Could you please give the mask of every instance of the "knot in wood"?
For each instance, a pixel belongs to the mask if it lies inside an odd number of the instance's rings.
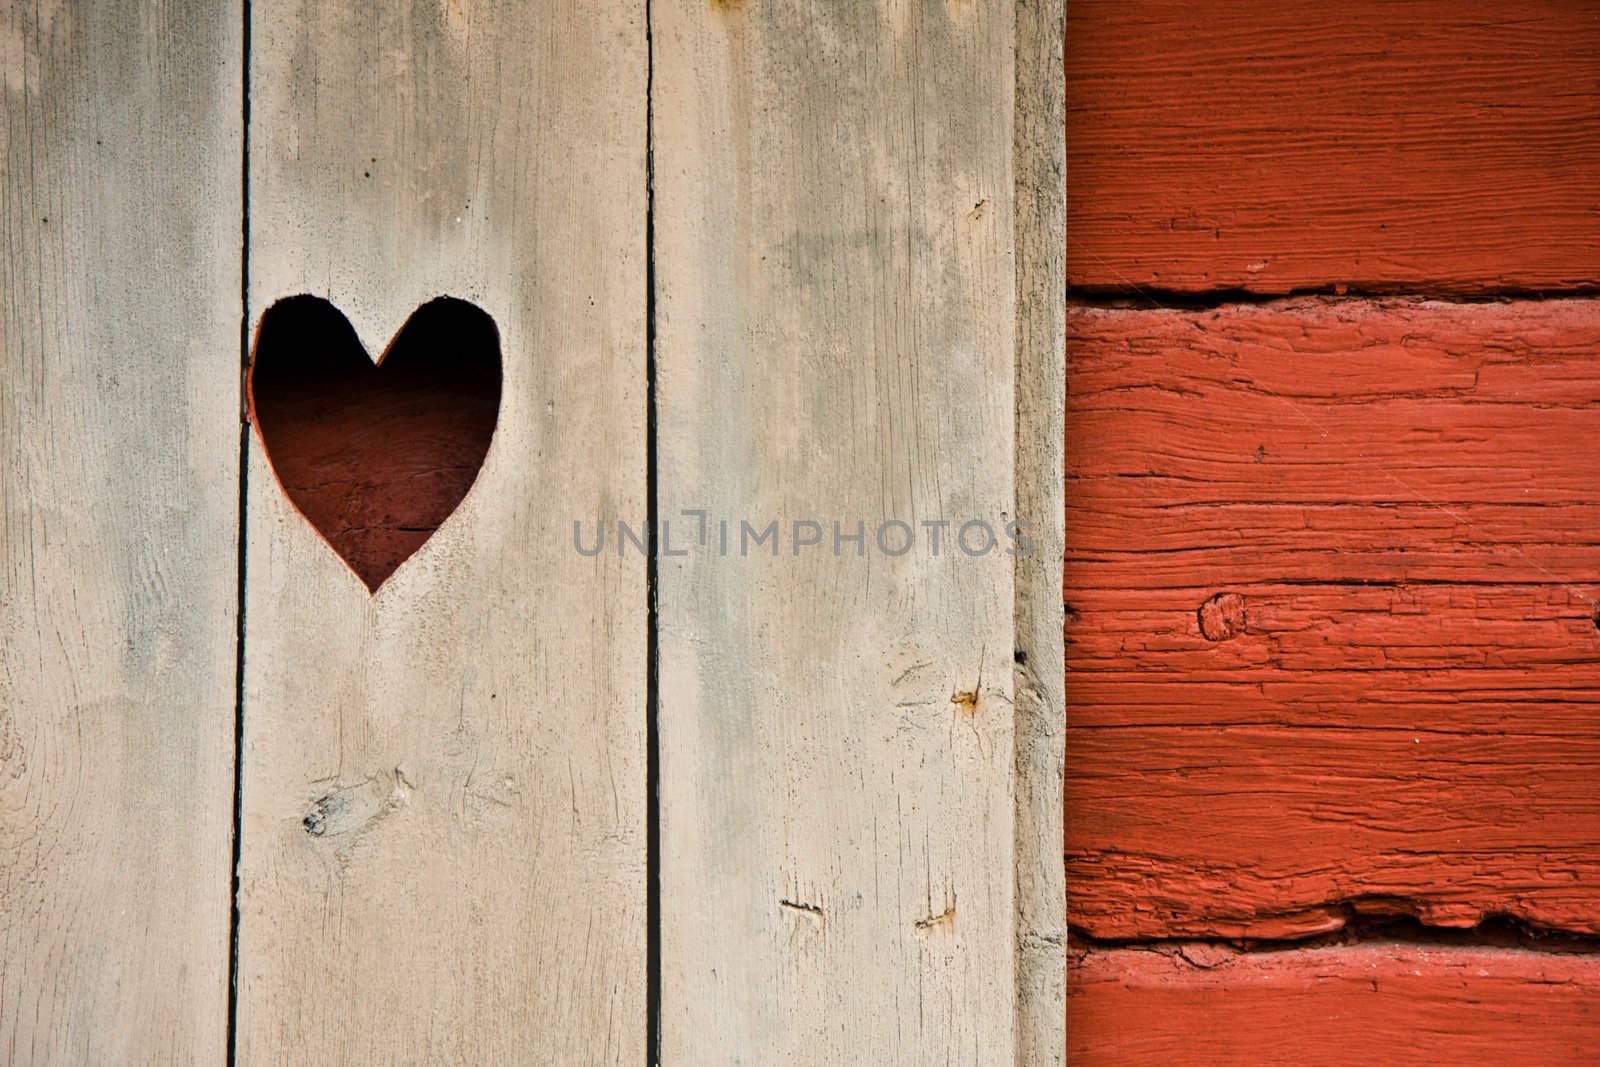
[[[1222,593],[1213,596],[1203,603],[1197,611],[1198,624],[1202,634],[1208,641],[1217,642],[1229,639],[1245,631],[1247,622],[1244,597],[1233,593]]]

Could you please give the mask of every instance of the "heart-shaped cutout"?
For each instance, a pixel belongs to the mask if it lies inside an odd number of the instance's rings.
[[[280,300],[264,311],[257,332],[248,385],[252,420],[280,485],[296,508],[373,592],[428,539],[466,497],[486,457],[496,425],[503,383],[498,330],[489,315],[469,302],[444,296],[419,306],[374,363],[344,315],[325,299],[303,295]]]

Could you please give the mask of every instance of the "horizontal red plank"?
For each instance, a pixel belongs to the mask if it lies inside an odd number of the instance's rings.
[[[1307,524],[1298,509],[1309,509],[1341,549],[1391,545],[1392,523],[1376,541],[1330,509],[1382,504],[1432,511],[1427,525],[1443,531],[1439,539],[1474,542],[1460,506],[1491,506],[1502,523],[1518,509],[1594,505],[1600,497],[1594,451],[1600,429],[1600,301],[1560,300],[1489,304],[1302,299],[1202,312],[1075,308],[1068,315],[1069,479],[1117,479],[1093,488],[1095,510],[1159,499],[1170,516],[1164,527],[1195,532],[1201,506],[1296,508],[1268,526],[1250,526],[1228,513],[1221,544],[1194,543],[1199,549],[1254,542]],[[1524,522],[1517,535],[1543,541],[1543,522]],[[1117,548],[1115,528],[1095,546]]]
[[[1244,954],[1210,946],[1092,951],[1071,961],[1068,996],[1068,1061],[1076,1067],[1144,1067],[1293,1064],[1338,1067],[1537,1064],[1544,1067],[1593,1064],[1600,1049],[1600,956],[1547,954],[1513,949],[1441,948],[1381,944]]]
[[[1438,926],[1470,927],[1491,916],[1510,915],[1540,926],[1600,934],[1600,738],[1396,729],[1267,726],[1072,728],[1067,772],[1069,913],[1074,924],[1100,937],[1125,938],[1156,936],[1299,937],[1338,929],[1354,914],[1407,914]]]
[[[1508,3],[1498,0],[1354,0],[1311,8],[1293,0],[1202,7],[1182,0],[1071,0],[1067,33],[1068,281],[1077,287],[1201,290],[1241,288],[1269,294],[1346,285],[1370,290],[1466,293],[1590,288],[1600,280],[1600,1],[1578,0]]]
[[[1548,927],[1600,933],[1600,308],[1587,301],[1460,304],[1303,299],[1205,312],[1075,309],[1068,317],[1067,505],[1068,888],[1073,923],[1097,937],[1294,937],[1330,930],[1363,911],[1412,914],[1428,922],[1464,927],[1500,913]]]

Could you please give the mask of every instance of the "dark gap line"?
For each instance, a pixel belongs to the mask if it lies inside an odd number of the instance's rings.
[[[249,286],[249,253],[250,243],[249,183],[251,40],[250,0],[243,0],[241,9],[241,193],[240,344],[240,430],[238,454],[238,531],[236,554],[235,710],[233,752],[233,801],[230,882],[230,920],[225,1067],[236,1067],[238,1054],[238,1004],[240,915],[239,904],[242,839],[242,760],[244,729],[248,467],[250,428],[246,387],[250,357]]]
[[[1176,311],[1222,310],[1232,306],[1270,306],[1296,300],[1319,299],[1329,304],[1387,302],[1401,303],[1496,304],[1591,299],[1600,293],[1600,286],[1583,286],[1568,290],[1499,289],[1477,293],[1430,292],[1427,288],[1310,286],[1281,292],[1261,292],[1238,288],[1183,291],[1131,284],[1114,286],[1068,287],[1066,297],[1067,309],[1148,310],[1158,308]]]
[[[1343,913],[1343,925],[1335,930],[1301,937],[1149,936],[1118,938],[1098,938],[1077,925],[1069,925],[1069,944],[1077,951],[1149,950],[1179,952],[1186,946],[1226,946],[1242,954],[1264,955],[1323,948],[1378,944],[1464,949],[1482,948],[1511,949],[1553,955],[1600,955],[1600,935],[1543,927],[1506,914],[1489,915],[1472,927],[1448,927],[1429,923],[1408,914],[1380,914],[1364,912],[1348,901],[1336,909]]]
[[[657,559],[658,498],[656,325],[654,117],[653,105],[654,77],[653,0],[646,0],[644,7],[646,55],[645,205],[646,277],[645,311],[646,345],[646,423],[645,462],[648,551],[646,555],[647,628],[646,641],[647,679],[646,702],[646,932],[646,1067],[659,1067],[660,1055],[662,975],[660,873],[661,869],[659,787],[659,571]]]

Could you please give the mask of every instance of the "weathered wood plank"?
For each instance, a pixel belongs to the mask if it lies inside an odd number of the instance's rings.
[[[1202,313],[1083,309],[1069,312],[1067,663],[1072,764],[1067,789],[1070,906],[1074,923],[1099,936],[1297,936],[1338,926],[1352,910],[1401,911],[1453,926],[1502,912],[1545,925],[1595,932],[1600,906],[1600,732],[1595,725],[1600,659],[1597,623],[1600,493],[1592,459],[1600,445],[1600,312],[1586,300],[1481,305],[1302,300]]]
[[[0,1061],[9,1064],[219,1064],[226,1054],[237,579],[241,115],[241,15],[237,4],[0,3],[0,642]]]
[[[1373,290],[1476,293],[1515,290],[1593,290],[1600,282],[1600,5],[1592,0],[1507,4],[1495,0],[1347,1],[1308,13],[1304,4],[1283,0],[1200,9],[1182,0],[1073,0],[1068,11],[1069,276],[1074,287],[1197,290],[1239,288],[1272,293],[1343,285]]]
[[[1015,138],[1014,142],[1017,323],[1016,382],[1016,514],[1029,517],[1035,526],[1038,551],[1017,561],[1014,660],[1016,715],[1017,1019],[1017,1067],[1043,1067],[1064,1064],[1065,937],[1066,933],[1064,866],[1055,844],[1062,836],[1065,709],[1062,589],[1064,430],[1065,161],[1063,55],[1064,0],[1025,0],[1016,4]]]
[[[441,294],[472,301],[495,319],[503,357],[504,388],[495,438],[475,487],[430,541],[372,596],[287,503],[253,437],[249,486],[244,792],[238,1035],[240,1063],[641,1063],[645,1057],[645,561],[640,556],[583,558],[573,549],[573,520],[638,521],[645,513],[645,32],[642,4],[617,0],[578,6],[477,0],[446,5],[257,4],[252,17],[250,314],[253,322],[279,297],[312,292],[340,306],[375,354],[419,304]]]
[[[1600,955],[1556,955],[1512,949],[1436,947],[1377,943],[1291,952],[1241,954],[1209,945],[1090,952],[1075,959],[1069,973],[1069,1062],[1086,1067],[1157,1065],[1317,1064],[1329,1067],[1359,1067],[1374,1063],[1411,1067],[1457,1064],[1537,1063],[1545,1067],[1578,1067],[1592,1063],[1600,1035]]]
[[[663,1063],[1013,1064],[1017,1055],[1017,936],[1013,559],[1002,549],[970,559],[948,541],[966,520],[1003,524],[1014,512],[1018,301],[1014,225],[1015,9],[1002,1],[780,5],[673,0],[654,9],[661,517],[671,524],[660,565]],[[902,556],[880,551],[874,533],[889,519],[910,523],[919,541]],[[778,520],[780,551],[740,551],[742,522],[761,530]],[[924,520],[953,522],[941,556],[930,554]],[[822,544],[794,552],[794,522],[818,522]],[[866,543],[833,547],[833,522],[848,536],[862,522]],[[720,521],[730,522],[732,550],[720,553]]]
[[[1469,927],[1500,914],[1548,927],[1600,934],[1595,888],[1600,882],[1600,820],[1595,814],[1600,742],[1597,738],[1454,729],[1443,714],[1438,728],[1390,729],[1371,727],[1205,726],[1070,729],[1074,759],[1067,776],[1069,909],[1074,926],[1105,937],[1196,936],[1279,938],[1306,936],[1342,927],[1352,914],[1412,915],[1434,926]]]

